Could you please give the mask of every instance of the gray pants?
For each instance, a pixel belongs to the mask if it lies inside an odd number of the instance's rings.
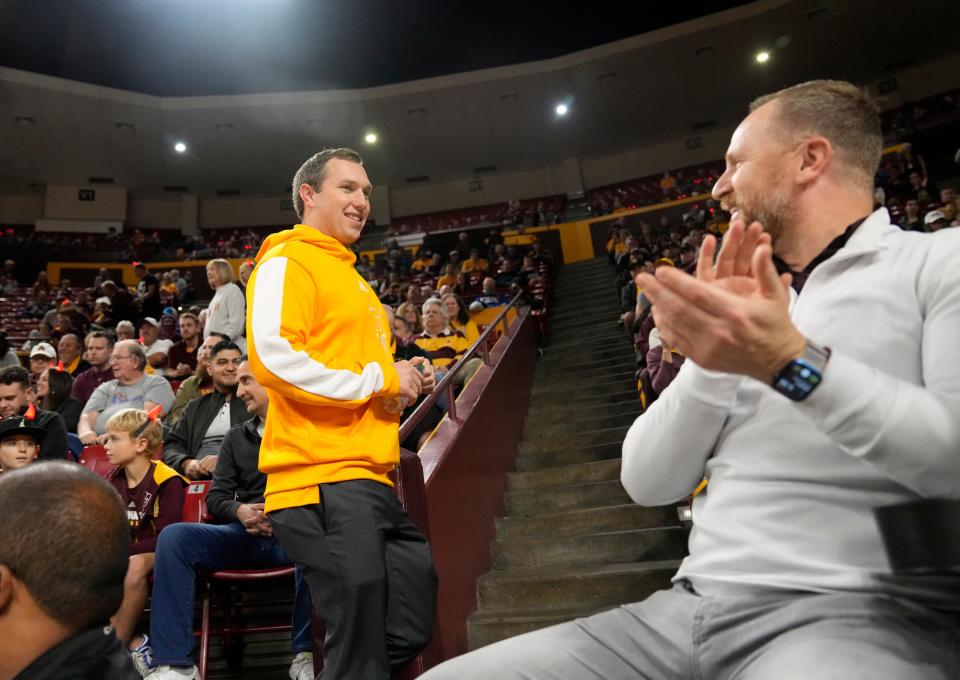
[[[779,680],[918,680],[960,678],[958,617],[931,609],[907,600],[880,595],[791,593],[759,591],[755,594],[719,597],[698,595],[684,582],[670,590],[657,592],[647,600],[503,641],[449,661],[421,676],[422,680],[489,678],[500,680],[604,679]]]

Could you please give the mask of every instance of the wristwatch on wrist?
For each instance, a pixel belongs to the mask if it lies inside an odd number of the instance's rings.
[[[802,356],[791,361],[774,376],[772,386],[779,392],[794,401],[802,401],[808,397],[822,381],[823,373],[831,353],[829,348],[818,345],[807,339],[805,349]]]

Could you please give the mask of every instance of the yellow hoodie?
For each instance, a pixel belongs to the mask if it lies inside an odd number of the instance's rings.
[[[367,478],[390,485],[387,475],[399,463],[398,416],[385,408],[385,398],[399,395],[399,379],[390,350],[391,333],[380,300],[354,268],[355,254],[339,242],[310,227],[298,225],[270,236],[263,243],[247,287],[247,341],[251,369],[271,399],[259,459],[259,469],[268,476],[265,497],[265,511],[320,503],[318,484]]]

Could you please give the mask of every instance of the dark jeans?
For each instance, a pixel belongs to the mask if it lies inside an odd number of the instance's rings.
[[[428,643],[434,626],[437,580],[426,539],[408,517],[390,487],[374,481],[358,480],[320,485],[321,504],[276,510],[268,515],[273,529],[290,557],[302,566],[317,614],[326,622],[323,680],[388,680],[391,668],[412,658]]]
[[[151,604],[150,634],[154,663],[160,665],[191,666],[194,662],[189,658],[195,644],[193,632],[193,617],[196,570],[213,571],[224,569],[255,569],[288,565],[292,562],[276,538],[259,537],[248,534],[239,521],[224,526],[193,523],[180,523],[166,527],[158,537]],[[296,593],[293,611],[292,652],[311,651],[309,592],[302,584],[298,568]]]

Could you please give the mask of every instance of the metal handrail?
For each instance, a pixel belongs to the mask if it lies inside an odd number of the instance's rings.
[[[495,319],[490,323],[477,340],[450,369],[443,378],[435,387],[433,393],[428,396],[400,426],[399,437],[401,442],[405,440],[443,393],[447,393],[447,413],[451,420],[457,421],[456,404],[454,389],[456,376],[462,366],[470,359],[480,353],[485,365],[489,364],[490,348],[487,342],[488,336],[493,333],[499,324],[503,324],[503,335],[507,334],[506,316],[510,309],[517,307],[518,300],[523,296],[523,291],[515,295]]]

